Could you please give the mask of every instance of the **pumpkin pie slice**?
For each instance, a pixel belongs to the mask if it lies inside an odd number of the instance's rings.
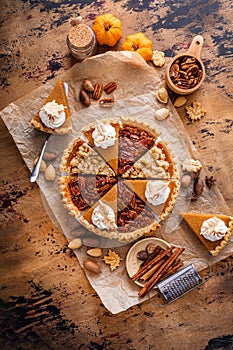
[[[116,119],[110,120],[106,119],[100,121],[89,124],[88,126],[82,129],[83,133],[88,140],[89,144],[99,153],[112,168],[117,175],[118,169],[118,138],[119,124]]]
[[[78,138],[73,140],[67,147],[64,152],[61,161],[60,168],[61,172],[72,173],[99,175],[105,175],[114,176],[115,174],[113,170],[96,151],[85,142],[85,141],[78,137]]]
[[[104,196],[89,209],[80,217],[80,222],[88,229],[96,234],[110,239],[117,238],[118,235],[117,230],[117,184],[115,184]]]
[[[79,217],[81,213],[88,209],[98,201],[101,197],[105,195],[117,181],[117,179],[113,177],[100,175],[96,176],[90,175],[82,175],[73,175],[61,176],[59,179],[59,190],[62,196],[62,200],[64,205],[68,210],[71,215],[75,217]]]
[[[72,128],[70,110],[68,104],[67,96],[65,90],[64,81],[58,81],[58,82],[48,96],[41,107],[34,116],[31,121],[31,125],[37,129],[44,132],[52,134],[67,134],[72,132]]]
[[[180,184],[178,180],[146,180],[142,179],[136,180],[125,180],[124,183],[133,191],[137,194],[139,198],[146,203],[152,210],[155,214],[159,221],[164,220],[169,214],[172,210],[176,202],[177,197],[179,192]]]
[[[134,191],[129,189],[122,180],[118,180],[118,189],[117,210],[118,240],[121,241],[129,241],[134,240],[145,235],[149,235],[153,232],[160,226],[154,214],[149,207]]]
[[[132,165],[150,149],[154,146],[156,138],[161,134],[157,129],[143,122],[127,117],[121,117],[121,126],[119,130],[119,134],[118,143],[119,144],[118,175],[122,176]]]
[[[227,215],[219,214],[209,214],[190,212],[180,213],[180,215],[183,219],[196,235],[212,256],[216,256],[221,250],[228,242],[232,233],[233,227],[233,217]],[[214,236],[216,240],[212,241],[209,239],[204,238],[206,237],[210,238]],[[223,229],[225,225],[225,230]]]
[[[124,178],[137,178],[160,179],[179,179],[179,173],[175,155],[173,151],[169,147],[169,146],[164,143],[160,141],[156,141],[155,145],[147,152],[134,163],[122,176]]]

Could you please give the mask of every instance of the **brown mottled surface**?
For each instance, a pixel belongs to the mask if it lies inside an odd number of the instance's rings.
[[[0,120],[0,153],[1,165],[0,216],[1,224],[0,243],[1,247],[0,270],[1,330],[0,349],[126,349],[132,350],[151,349],[200,350],[233,349],[232,256],[218,263],[214,268],[211,280],[200,288],[167,307],[153,307],[148,301],[117,315],[112,315],[105,309],[96,293],[90,286],[77,260],[68,249],[64,235],[52,224],[43,207],[37,185],[29,184],[29,172],[4,124]],[[210,174],[214,177],[233,213],[232,179],[233,167],[232,144],[233,123],[232,34],[232,3],[225,0],[217,1],[165,1],[158,2],[140,1],[86,1],[76,2],[71,0],[45,1],[3,0],[1,4],[0,38],[1,42],[0,62],[1,74],[1,108],[69,68],[74,62],[69,53],[65,42],[69,18],[79,12],[90,25],[98,14],[111,12],[123,20],[123,40],[127,34],[142,30],[153,42],[153,48],[164,51],[168,60],[177,53],[186,50],[195,34],[201,34],[205,38],[202,56],[206,69],[207,77],[201,89],[188,98],[188,103],[198,99],[207,110],[206,117],[191,125],[186,118],[184,107],[178,109],[187,131],[206,163]],[[165,69],[157,69],[163,78]],[[99,48],[100,53],[108,48]]]

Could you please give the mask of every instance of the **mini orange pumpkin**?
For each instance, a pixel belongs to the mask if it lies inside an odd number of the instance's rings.
[[[138,53],[147,61],[152,59],[153,52],[152,49],[152,41],[149,40],[143,33],[139,32],[132,35],[127,36],[125,41],[122,46],[121,50],[133,51]]]
[[[109,46],[115,46],[117,42],[121,39],[122,35],[122,22],[114,16],[111,14],[103,14],[105,15],[101,15],[96,18],[92,28],[95,34],[97,41],[99,45],[103,45],[105,44]]]

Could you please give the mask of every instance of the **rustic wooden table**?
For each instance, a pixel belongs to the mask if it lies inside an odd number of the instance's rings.
[[[0,345],[2,349],[141,349],[209,349],[233,349],[232,256],[219,262],[213,269],[213,278],[206,284],[167,307],[153,307],[148,301],[114,316],[105,309],[96,293],[90,286],[76,258],[68,248],[64,235],[52,224],[43,206],[38,185],[29,183],[29,172],[4,123],[0,121],[1,196],[0,201],[1,234],[0,238],[1,250],[0,266],[1,330]],[[188,97],[188,102],[199,100],[207,110],[207,115],[201,120],[192,124],[188,123],[184,108],[179,108],[178,112],[192,141],[196,146],[209,171],[217,180],[217,184],[233,213],[232,179],[233,167],[232,144],[233,122],[232,36],[233,30],[232,17],[233,11],[231,2],[224,0],[212,1],[191,0],[187,2],[167,0],[160,2],[122,0],[84,1],[39,1],[5,0],[1,3],[1,26],[0,30],[1,46],[0,60],[1,64],[1,108],[70,68],[75,62],[69,53],[65,40],[69,25],[68,20],[80,13],[88,24],[92,24],[97,15],[110,12],[123,21],[123,37],[141,30],[153,41],[153,49],[164,51],[167,59],[187,49],[194,35],[199,34],[205,38],[202,56],[206,69],[206,80],[199,91]],[[164,68],[158,71],[163,79]],[[107,48],[100,48],[101,53]]]

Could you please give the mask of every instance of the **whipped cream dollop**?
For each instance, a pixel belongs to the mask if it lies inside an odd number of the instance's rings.
[[[114,127],[110,124],[104,124],[100,123],[94,130],[92,134],[92,137],[96,146],[101,148],[106,149],[114,144],[116,140],[116,131]]]
[[[46,127],[53,128],[57,128],[61,126],[65,121],[66,116],[65,113],[65,109],[66,107],[62,104],[57,104],[55,100],[51,101],[53,102],[49,102],[44,105],[41,109],[39,113],[39,116],[41,120]]]
[[[100,201],[99,205],[93,210],[92,217],[92,221],[94,225],[100,229],[105,229],[112,230],[117,228],[115,221],[115,214],[112,208],[109,206]]]
[[[162,180],[149,180],[146,186],[145,196],[148,202],[155,206],[164,203],[167,199],[169,195],[170,191],[169,183]]]
[[[224,222],[224,221],[216,217],[212,217],[204,221],[201,227],[201,229],[200,234],[206,239],[212,241],[216,241],[222,239],[225,235],[227,231],[227,227]]]

